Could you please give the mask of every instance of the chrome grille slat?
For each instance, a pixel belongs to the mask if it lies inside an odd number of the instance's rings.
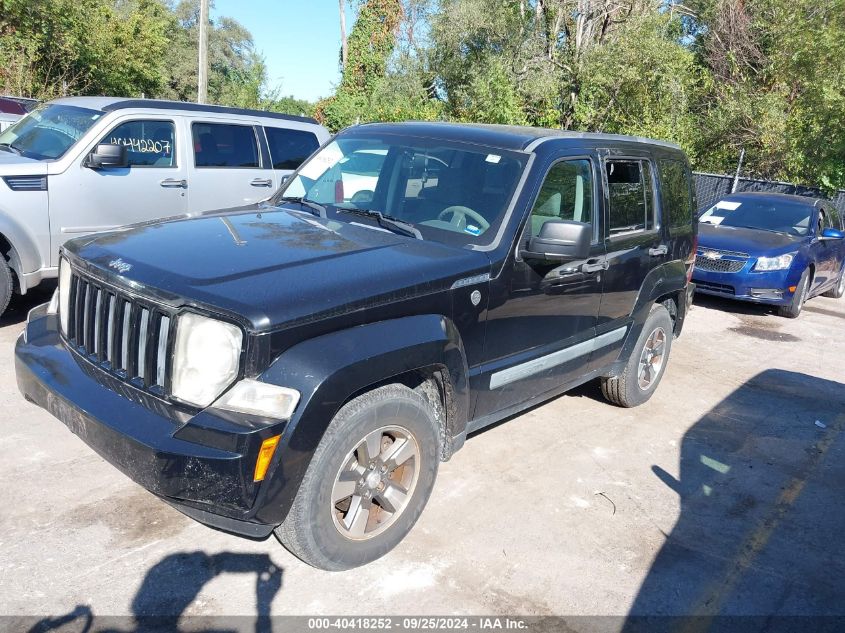
[[[138,340],[137,373],[137,377],[144,379],[147,367],[146,357],[149,329],[150,311],[145,308],[141,308],[141,312],[139,324]]]
[[[119,289],[73,270],[71,281],[70,316],[67,339],[85,358],[121,379],[161,396],[168,382],[168,354],[170,350],[170,333],[173,316],[162,309],[144,304]]]

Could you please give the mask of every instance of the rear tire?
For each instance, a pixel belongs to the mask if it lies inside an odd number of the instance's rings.
[[[842,269],[840,272],[838,280],[836,287],[824,293],[823,292],[823,296],[833,298],[841,298],[845,293],[845,265],[844,263]]]
[[[660,304],[655,304],[650,311],[638,340],[622,373],[616,376],[601,379],[601,387],[604,397],[612,403],[622,407],[633,407],[644,403],[653,395],[665,371],[669,356],[673,337],[673,323],[667,308]]]
[[[802,274],[790,304],[779,307],[779,314],[784,317],[793,319],[799,317],[806,299],[807,292],[809,284],[809,269],[805,269]]]
[[[8,306],[13,293],[13,276],[7,262],[0,252],[0,316],[2,316]]]
[[[400,384],[390,384],[361,395],[342,407],[330,424],[315,452],[286,519],[275,531],[277,538],[293,554],[310,565],[328,571],[346,570],[372,562],[392,550],[409,532],[422,512],[433,487],[439,464],[439,426],[434,413],[424,396]]]

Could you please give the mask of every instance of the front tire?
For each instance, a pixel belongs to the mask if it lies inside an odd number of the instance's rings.
[[[823,296],[833,298],[841,298],[845,293],[845,265],[844,263],[842,269],[840,272],[838,282],[835,288],[824,293],[823,292]]]
[[[673,338],[673,323],[668,310],[662,304],[655,304],[650,311],[636,345],[622,373],[616,376],[601,379],[601,386],[603,394],[608,401],[619,406],[628,408],[640,405],[650,399],[661,380],[667,364]]]
[[[13,293],[13,278],[12,273],[4,256],[0,252],[0,316],[2,316],[9,304]]]
[[[805,269],[802,274],[791,301],[788,305],[780,306],[779,310],[779,314],[784,317],[793,319],[799,316],[805,302],[809,284],[809,269]]]
[[[439,427],[434,413],[424,396],[400,384],[390,384],[361,395],[342,407],[330,424],[314,454],[287,518],[275,531],[277,538],[291,553],[312,566],[331,571],[351,569],[374,561],[392,550],[412,528],[426,504],[434,484],[439,463]]]

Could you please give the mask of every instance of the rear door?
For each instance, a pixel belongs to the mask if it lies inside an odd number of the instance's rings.
[[[53,265],[57,265],[58,246],[70,239],[83,234],[107,230],[128,224],[185,213],[187,209],[186,189],[188,172],[186,164],[191,158],[184,155],[178,118],[163,116],[133,116],[116,123],[105,135],[97,139],[80,158],[63,173],[50,177],[48,194],[52,232],[56,239],[52,249]],[[127,168],[92,169],[84,166],[89,153],[102,143],[126,145],[129,164]]]
[[[606,251],[607,270],[604,275],[604,285],[597,326],[597,335],[618,331],[628,325],[641,288],[651,271],[669,260],[669,248],[666,242],[656,195],[656,170],[650,157],[644,153],[641,157],[606,157],[602,162],[602,175],[605,187],[605,226],[603,238]],[[624,340],[619,340],[614,345],[598,350],[594,356],[593,364],[602,365],[615,359]]]
[[[189,211],[194,213],[252,204],[269,197],[275,189],[276,182],[270,161],[259,139],[263,131],[256,122],[244,119],[237,122],[214,120],[193,120],[190,124],[190,136],[192,144],[192,155],[189,164]]]

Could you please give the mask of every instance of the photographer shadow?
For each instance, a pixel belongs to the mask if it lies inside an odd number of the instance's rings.
[[[625,632],[674,630],[723,631],[821,630],[824,617],[845,625],[845,504],[841,503],[845,481],[845,384],[788,371],[766,370],[742,385],[690,427],[682,439],[679,480],[656,464],[651,471],[680,496],[680,516],[643,581],[624,627]]]
[[[46,633],[50,631],[72,631],[82,633],[169,633],[188,630],[194,633],[242,633],[247,630],[263,633],[271,631],[270,615],[273,600],[281,588],[283,570],[275,565],[267,554],[239,554],[228,552],[211,555],[201,551],[173,553],[150,568],[132,602],[132,616],[94,616],[90,607],[81,605],[68,614],[59,617],[42,619],[28,629],[28,633]],[[189,616],[184,629],[180,627],[180,621],[206,584],[224,574],[255,574],[256,616]]]

